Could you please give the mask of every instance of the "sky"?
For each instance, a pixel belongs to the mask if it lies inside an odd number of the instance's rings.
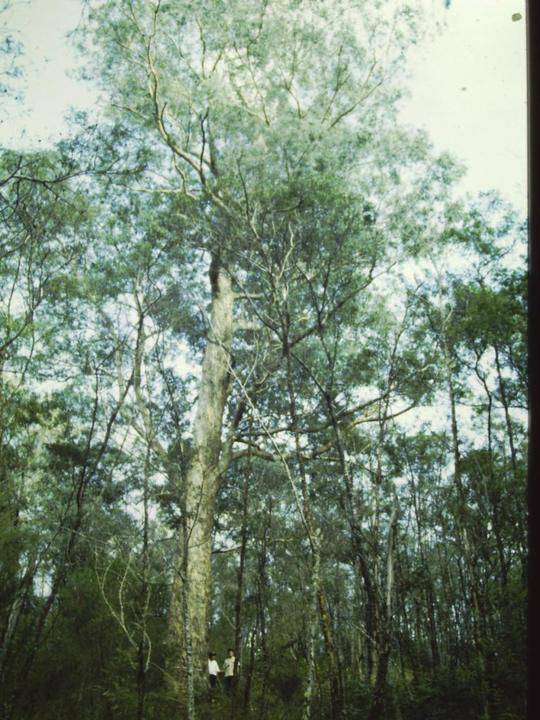
[[[449,10],[445,10],[443,1],[426,0],[425,5],[432,8],[447,25],[436,37],[417,46],[411,56],[409,68],[411,96],[403,106],[401,116],[403,121],[427,130],[437,150],[449,150],[465,163],[469,171],[462,182],[463,189],[473,193],[493,188],[498,190],[525,215],[527,208],[527,96],[525,0],[452,0]]]
[[[410,96],[401,102],[400,116],[403,123],[427,130],[437,151],[449,151],[469,169],[461,184],[462,191],[475,194],[483,190],[496,189],[525,215],[527,208],[526,55],[525,0],[453,0],[447,10],[443,0],[421,0],[427,13],[441,29],[422,41],[410,52],[408,66]],[[24,45],[24,53],[19,62],[23,74],[22,95],[17,101],[4,101],[0,107],[0,145],[21,149],[28,147],[43,147],[67,134],[64,118],[70,107],[95,112],[98,93],[89,84],[76,79],[74,69],[80,61],[65,35],[76,27],[81,18],[81,0],[16,0],[14,8],[0,18],[0,33],[13,32]]]

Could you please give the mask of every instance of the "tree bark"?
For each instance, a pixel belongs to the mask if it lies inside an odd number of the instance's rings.
[[[256,603],[257,603],[258,626],[260,635],[261,663],[262,676],[261,674],[260,703],[259,717],[263,720],[266,720],[268,713],[268,698],[267,700],[268,681],[270,666],[270,658],[267,640],[266,615],[266,594],[268,582],[267,571],[267,540],[271,524],[272,510],[272,505],[270,501],[268,511],[268,515],[261,539],[261,545],[258,557],[258,575],[256,583],[257,591]]]
[[[398,513],[395,505],[393,511],[389,526],[387,548],[386,587],[386,593],[380,608],[381,622],[379,648],[379,658],[368,720],[377,720],[383,715],[386,698],[387,678],[391,647],[393,603],[394,583],[394,565],[395,543]]]
[[[289,413],[295,440],[295,449],[301,482],[303,524],[310,544],[311,580],[313,584],[313,612],[318,611],[323,631],[324,642],[329,665],[329,673],[331,712],[331,720],[340,720],[342,713],[342,702],[341,681],[335,641],[326,595],[320,579],[320,530],[316,528],[309,498],[306,469],[300,446],[300,431],[288,334],[290,317],[287,309],[283,322],[283,333],[287,373],[287,384],[289,396]],[[314,660],[312,649],[314,642],[315,621],[310,616],[310,630],[305,700],[303,717],[310,718],[311,700],[314,668],[312,667]]]
[[[241,539],[239,563],[237,578],[237,587],[235,605],[235,651],[234,680],[233,689],[236,694],[238,672],[241,652],[243,598],[245,565],[247,541],[247,527],[249,496],[249,480],[251,469],[249,466],[244,477],[243,490],[243,499],[242,516]]]
[[[479,689],[481,708],[481,720],[489,720],[490,715],[488,700],[488,681],[486,676],[484,638],[480,625],[482,621],[483,614],[479,586],[473,553],[469,536],[469,511],[462,476],[462,466],[457,419],[455,393],[451,367],[450,353],[445,340],[443,336],[443,349],[445,354],[448,394],[451,416],[451,431],[454,466],[453,478],[457,493],[457,506],[456,529],[465,562],[469,583],[469,587],[472,604],[472,632],[479,668]]]
[[[495,361],[501,401],[503,405],[507,430],[513,474],[516,479],[518,475],[517,468],[517,458],[514,439],[514,432],[509,409],[509,404],[507,396],[505,384],[502,375],[500,361],[499,350],[495,344]]]
[[[207,645],[209,602],[211,587],[211,555],[215,500],[219,485],[220,471],[219,464],[222,448],[222,428],[224,411],[229,392],[230,353],[233,333],[233,310],[234,296],[230,275],[221,265],[218,257],[214,255],[210,264],[211,304],[207,342],[203,358],[197,403],[193,427],[193,450],[185,478],[185,513],[187,525],[187,604],[193,656],[193,666],[196,685],[201,685],[206,675],[205,664]],[[172,601],[170,629],[172,636],[173,647],[185,649],[179,582],[182,578],[179,574]],[[181,559],[184,553],[182,538],[178,544],[178,554]]]
[[[140,593],[141,603],[140,636],[137,651],[137,720],[144,720],[145,712],[147,671],[149,656],[147,649],[147,627],[150,599],[150,576],[149,521],[149,476],[150,472],[149,459],[149,448],[147,448],[144,467],[143,504],[143,536],[142,559],[142,572]]]

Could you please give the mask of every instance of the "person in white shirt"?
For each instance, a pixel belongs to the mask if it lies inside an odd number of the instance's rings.
[[[235,670],[235,666],[236,660],[234,651],[231,647],[228,650],[228,657],[224,661],[224,677],[225,687],[227,691],[231,690],[234,682]]]
[[[219,666],[217,662],[215,653],[209,653],[208,658],[208,670],[209,680],[211,688],[215,688],[217,685],[217,679],[220,672]]]

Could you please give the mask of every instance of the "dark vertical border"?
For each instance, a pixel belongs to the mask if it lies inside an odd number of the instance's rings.
[[[538,131],[540,120],[538,81],[540,74],[540,0],[528,0],[527,5],[528,109],[528,137],[529,179],[528,183],[529,231],[528,323],[530,402],[528,485],[529,519],[529,561],[528,568],[529,586],[528,609],[528,717],[533,718],[540,717],[539,694],[540,675],[539,670],[538,638],[540,625],[539,570],[539,515],[538,511],[539,487],[538,435],[540,430],[538,417],[539,399],[539,376],[538,367],[540,363],[539,344],[539,269],[540,217],[539,176],[540,167]]]

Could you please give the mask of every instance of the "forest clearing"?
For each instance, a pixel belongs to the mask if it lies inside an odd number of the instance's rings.
[[[318,720],[523,720],[526,710],[527,516],[527,224],[520,211],[490,187],[473,196],[459,191],[465,167],[449,153],[436,150],[427,132],[401,123],[398,108],[407,87],[404,58],[432,27],[421,0],[80,0],[81,20],[72,37],[83,60],[82,76],[99,87],[99,111],[72,112],[69,134],[47,148],[0,147],[0,713],[5,720],[204,720],[212,718]],[[0,86],[6,97],[16,97],[20,47],[8,33],[0,55]],[[0,20],[10,12],[11,0],[0,0]]]

